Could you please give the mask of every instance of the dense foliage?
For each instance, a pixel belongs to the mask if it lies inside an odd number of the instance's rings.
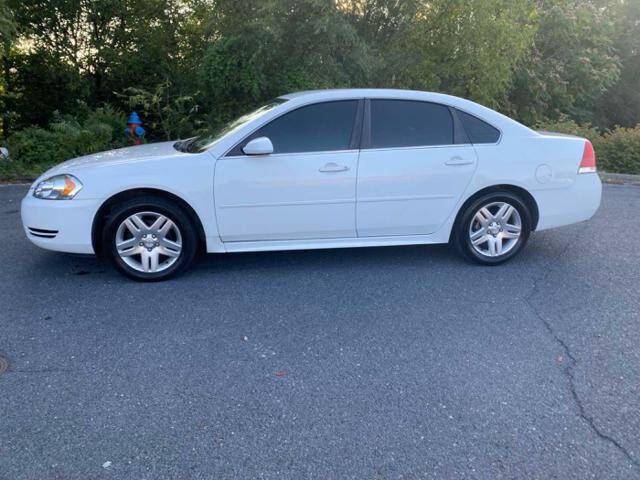
[[[630,128],[618,127],[611,131],[606,133],[601,140],[600,158],[602,159],[601,166],[604,171],[622,173],[640,174],[640,127]]]
[[[31,173],[61,159],[122,144],[123,113],[137,109],[145,123],[149,141],[185,137],[216,125],[282,93],[303,89],[337,87],[389,87],[439,91],[470,98],[532,125],[555,123],[558,130],[593,124],[591,132],[625,152],[606,164],[618,170],[638,170],[637,155],[627,153],[637,145],[637,131],[633,129],[640,119],[640,0],[0,0],[0,107],[3,143],[11,148],[13,161]],[[117,128],[103,117],[121,122]]]
[[[61,116],[56,114],[47,128],[31,126],[18,131],[9,136],[7,143],[12,159],[11,163],[0,164],[0,175],[9,180],[18,180],[24,178],[33,178],[45,169],[63,161],[90,153],[97,152],[124,146],[123,126],[126,121],[125,116],[109,107],[100,107],[93,111],[84,111],[75,116]]]

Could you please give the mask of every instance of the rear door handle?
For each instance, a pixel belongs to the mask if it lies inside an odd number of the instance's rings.
[[[339,165],[333,162],[329,162],[331,163],[328,163],[323,167],[319,169],[319,172],[325,173],[340,172],[348,171],[350,167],[343,165]]]
[[[472,165],[475,161],[471,160],[464,159],[460,157],[454,157],[449,160],[445,162],[445,165],[450,166],[461,166]]]

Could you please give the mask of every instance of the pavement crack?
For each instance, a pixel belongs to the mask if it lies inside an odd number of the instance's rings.
[[[572,398],[578,409],[578,415],[589,427],[594,434],[602,440],[611,444],[621,452],[633,466],[640,470],[640,462],[634,458],[628,450],[616,439],[602,431],[596,424],[592,416],[588,414],[577,390],[574,369],[578,363],[567,343],[558,335],[551,324],[538,310],[533,302],[533,298],[538,291],[539,285],[544,284],[545,280],[552,274],[554,268],[549,268],[539,280],[534,282],[533,288],[529,294],[524,296],[524,301],[542,324],[547,332],[560,347],[563,351],[568,360],[566,366],[562,369],[562,373],[566,378]],[[564,258],[572,244],[573,246],[573,237],[567,243],[558,256],[558,258]],[[576,237],[582,234],[587,229],[587,225],[576,233]]]
[[[587,413],[583,403],[576,389],[576,381],[573,369],[578,364],[566,342],[561,339],[554,330],[552,326],[538,311],[529,298],[525,298],[525,302],[531,308],[535,315],[541,322],[549,334],[562,349],[569,361],[562,371],[568,382],[569,389],[573,399],[578,409],[578,416],[585,421],[598,438],[611,444],[617,448],[636,468],[640,470],[640,462],[633,457],[633,456],[621,443],[611,436],[605,433],[596,425],[592,416]]]
[[[538,291],[539,284],[543,284],[553,271],[550,267],[539,280],[534,282],[533,288],[529,294],[524,297],[524,302],[533,312],[553,339],[562,349],[568,361],[562,371],[567,380],[569,390],[578,410],[578,415],[589,427],[594,434],[600,439],[612,445],[622,453],[634,467],[640,470],[640,463],[618,440],[604,432],[596,425],[593,416],[588,414],[576,388],[576,381],[574,369],[577,365],[577,361],[572,353],[568,344],[557,334],[552,325],[538,310],[533,302],[533,298]],[[573,244],[573,239],[570,239],[562,250],[557,258],[563,258]],[[577,236],[583,233],[587,226],[586,226],[575,235]]]

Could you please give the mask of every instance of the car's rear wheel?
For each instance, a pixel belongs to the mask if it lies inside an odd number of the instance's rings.
[[[514,257],[525,246],[531,231],[531,215],[530,210],[524,201],[518,196],[510,192],[495,192],[480,197],[466,207],[455,226],[454,237],[454,242],[459,251],[467,258],[478,263],[488,265],[496,265],[504,262]]]
[[[119,271],[134,279],[144,281],[160,281],[175,275],[187,268],[194,258],[197,248],[197,237],[196,230],[190,217],[183,209],[169,201],[159,197],[139,197],[115,206],[105,225],[103,232],[103,245],[110,260]]]

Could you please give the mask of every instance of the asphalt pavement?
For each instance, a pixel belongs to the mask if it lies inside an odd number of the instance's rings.
[[[590,222],[533,235],[525,251],[510,263],[492,268],[469,265],[445,246],[425,246],[217,255],[204,256],[189,273],[165,283],[145,284],[128,281],[98,259],[47,252],[29,244],[20,226],[19,202],[27,187],[0,186],[0,356],[7,360],[8,370],[0,375],[0,480],[175,479],[627,479],[640,477],[640,187],[605,186],[602,208]]]

